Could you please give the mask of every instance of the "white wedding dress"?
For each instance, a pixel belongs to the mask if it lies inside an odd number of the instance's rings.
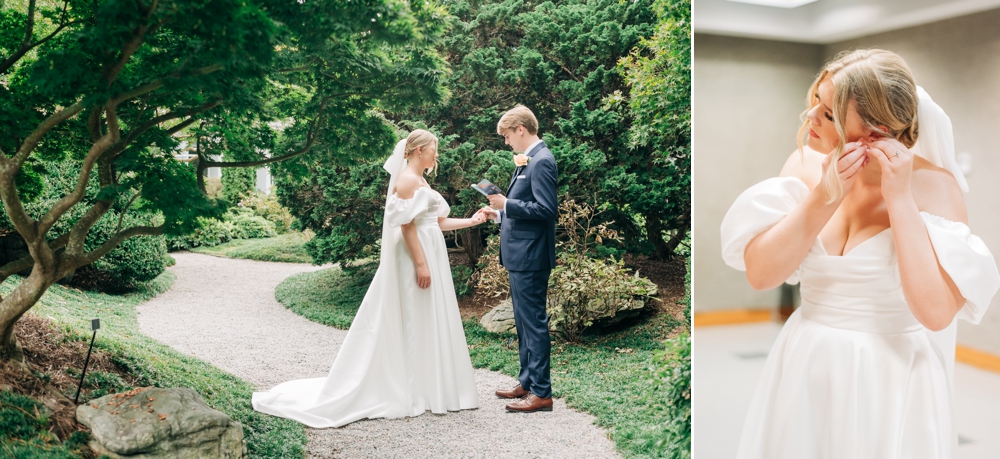
[[[379,268],[366,294],[328,376],[285,382],[265,392],[254,392],[252,399],[254,410],[295,420],[311,427],[339,427],[363,418],[394,418],[420,415],[427,411],[441,413],[479,407],[479,399],[453,284],[445,241],[437,219],[446,216],[451,210],[442,195],[427,187],[422,187],[409,199],[400,199],[394,193],[387,198],[383,231],[382,256]],[[427,290],[417,287],[415,269],[399,227],[410,222],[415,222],[419,240],[431,273],[431,284]]]
[[[829,256],[818,238],[789,283],[801,282],[801,305],[785,324],[769,354],[746,419],[737,457],[741,459],[807,459],[814,458],[895,459],[950,458],[958,440],[952,426],[951,366],[954,358],[954,322],[945,333],[933,333],[921,325],[909,310],[901,288],[891,227],[841,256]],[[939,262],[967,300],[957,317],[978,324],[1000,284],[994,259],[981,239],[971,234],[967,226],[922,211],[921,215]],[[750,240],[788,215],[810,192],[799,178],[781,177],[763,181],[745,191],[731,207],[722,224],[723,257],[729,266],[745,271],[744,252]]]

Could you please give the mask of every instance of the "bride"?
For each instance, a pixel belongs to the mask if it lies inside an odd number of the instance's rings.
[[[728,265],[743,270],[755,289],[771,289],[784,282],[801,283],[801,307],[787,320],[768,357],[745,422],[737,458],[950,458],[958,440],[952,426],[951,391],[956,316],[978,324],[1000,284],[995,261],[981,239],[970,233],[962,191],[968,188],[955,160],[950,120],[915,82],[905,62],[895,53],[872,49],[840,54],[823,69],[809,90],[805,121],[800,131],[800,149],[789,157],[779,176],[758,183],[739,196],[722,221],[723,256]]]
[[[252,404],[256,411],[296,420],[311,427],[339,427],[363,418],[418,416],[428,410],[438,413],[479,407],[478,393],[455,295],[448,257],[442,231],[465,228],[486,222],[485,214],[478,212],[470,219],[447,218],[450,209],[444,198],[423,179],[423,172],[436,168],[438,139],[428,131],[416,130],[399,143],[383,167],[391,174],[384,213],[380,264],[328,376],[284,382],[268,391],[253,393]]]

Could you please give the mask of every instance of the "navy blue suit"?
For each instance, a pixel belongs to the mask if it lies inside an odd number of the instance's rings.
[[[546,309],[546,295],[549,276],[556,263],[555,250],[555,229],[558,211],[557,188],[557,167],[554,157],[543,141],[525,153],[531,159],[526,167],[517,167],[507,191],[505,210],[501,212],[500,262],[508,270],[516,329],[519,339],[520,369],[519,380],[521,387],[543,398],[551,397],[550,368],[550,342]]]

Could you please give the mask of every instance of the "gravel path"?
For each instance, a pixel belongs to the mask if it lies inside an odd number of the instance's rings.
[[[185,252],[172,254],[178,263],[170,268],[178,277],[172,289],[137,307],[140,327],[143,333],[169,345],[180,352],[197,357],[265,389],[287,380],[323,376],[327,374],[346,332],[312,322],[285,309],[274,298],[275,287],[290,275],[323,268],[309,265],[229,259]],[[364,420],[336,429],[307,429],[309,457],[316,458],[620,458],[604,431],[593,424],[594,417],[567,408],[562,400],[556,398],[554,411],[528,414],[506,413],[503,407],[506,402],[496,398],[492,391],[499,387],[512,387],[517,380],[499,373],[478,369],[475,374],[482,406],[478,409],[440,415],[428,413],[414,418]]]

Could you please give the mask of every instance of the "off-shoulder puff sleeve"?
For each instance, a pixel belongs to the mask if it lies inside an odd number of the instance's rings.
[[[410,199],[401,199],[394,192],[387,200],[385,214],[386,223],[393,228],[412,222],[417,216],[429,209],[431,195],[423,190],[425,188],[418,188]]]
[[[722,256],[727,265],[742,271],[746,270],[744,255],[745,249],[751,240],[777,223],[784,218],[805,199],[810,191],[803,181],[794,177],[776,177],[762,181],[745,190],[736,200],[730,208],[722,221],[721,230]],[[798,283],[797,273],[786,282]]]
[[[1000,277],[993,256],[983,241],[972,233],[968,226],[959,222],[954,222],[933,214],[920,212],[939,263],[958,288],[966,302],[956,316],[974,324],[979,324],[993,297],[1000,287]]]

